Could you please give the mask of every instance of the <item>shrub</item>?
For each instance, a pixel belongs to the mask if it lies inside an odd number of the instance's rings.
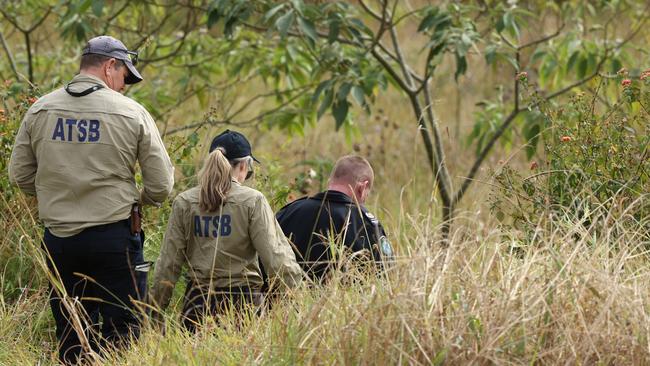
[[[525,177],[510,167],[504,165],[495,175],[498,191],[493,200],[493,208],[501,221],[508,215],[513,218],[509,224],[529,232],[541,222],[551,222],[564,219],[568,215],[586,227],[598,228],[597,223],[613,218],[647,223],[650,210],[647,190],[650,185],[649,127],[647,121],[649,116],[647,108],[650,104],[650,79],[644,77],[641,82],[623,79],[621,83],[622,91],[620,101],[610,107],[603,107],[598,101],[602,97],[598,91],[592,96],[581,93],[574,96],[569,104],[559,107],[539,103],[536,108],[544,116],[546,127],[540,134],[544,144],[544,155],[541,159],[532,161],[529,175]],[[601,80],[598,90],[606,86],[610,82]],[[533,93],[533,104],[536,97]]]

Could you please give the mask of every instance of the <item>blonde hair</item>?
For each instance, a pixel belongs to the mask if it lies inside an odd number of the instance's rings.
[[[232,166],[225,156],[225,151],[222,147],[218,147],[209,154],[199,175],[199,205],[200,209],[206,212],[216,212],[224,202],[232,185],[231,177],[232,171]]]
[[[355,155],[347,155],[338,159],[332,171],[330,178],[331,182],[343,183],[353,185],[359,182],[367,180],[369,181],[371,186],[374,179],[374,172],[369,162],[363,157]]]

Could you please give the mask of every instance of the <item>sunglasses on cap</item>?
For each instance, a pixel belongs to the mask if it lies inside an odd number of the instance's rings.
[[[254,162],[253,158],[249,156],[248,159],[244,160],[236,161],[229,161],[232,166],[234,166],[237,164],[241,164],[246,163],[247,165],[247,173],[245,179],[245,180],[249,180],[253,175],[254,173],[253,162]]]
[[[136,51],[132,51],[124,49],[118,48],[114,48],[107,51],[109,53],[116,51],[121,51],[126,53],[129,61],[133,64],[131,65],[137,66],[139,58],[139,53]],[[123,60],[126,61],[128,60]]]
[[[249,180],[253,175],[254,171],[253,166],[253,159],[251,158],[247,160],[248,169],[247,174],[245,178],[245,180]]]

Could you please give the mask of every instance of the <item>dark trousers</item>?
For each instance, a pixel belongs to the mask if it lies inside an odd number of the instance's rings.
[[[217,288],[212,291],[208,294],[207,286],[198,286],[194,282],[190,281],[187,286],[184,297],[184,302],[181,320],[184,328],[191,332],[196,332],[197,326],[200,325],[206,315],[217,317],[226,313],[230,310],[234,311],[240,314],[244,314],[248,311],[254,313],[258,313],[261,308],[263,301],[263,295],[258,291],[254,291],[247,287]]]
[[[146,294],[146,272],[136,271],[136,266],[144,264],[141,234],[131,235],[127,219],[116,223],[91,227],[72,237],[61,238],[53,235],[49,230],[45,229],[44,242],[50,257],[49,267],[55,277],[59,276],[68,298],[67,304],[72,304],[75,310],[71,311],[62,301],[62,293],[56,289],[51,290],[50,304],[56,324],[56,334],[59,344],[59,360],[65,364],[75,364],[80,361],[84,362],[84,355],[88,350],[83,347],[80,335],[88,340],[88,345],[93,351],[97,351],[102,347],[124,347],[130,337],[139,337],[140,314],[133,301],[143,301]]]

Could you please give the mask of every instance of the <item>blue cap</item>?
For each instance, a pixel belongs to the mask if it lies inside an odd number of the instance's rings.
[[[128,50],[126,46],[119,40],[110,36],[99,36],[89,40],[85,47],[83,48],[82,55],[93,54],[98,54],[114,58],[123,61],[129,70],[129,74],[125,80],[125,84],[134,84],[144,80],[135,67],[138,59],[138,52]]]

